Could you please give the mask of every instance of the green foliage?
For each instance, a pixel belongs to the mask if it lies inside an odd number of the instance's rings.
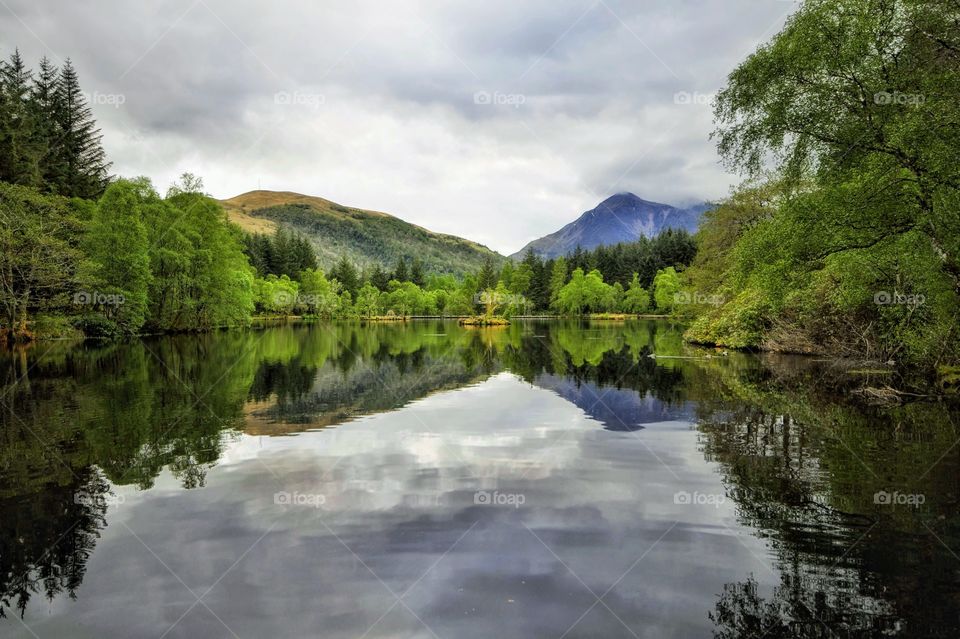
[[[736,68],[716,105],[718,147],[728,164],[759,178],[772,161],[777,165],[773,179],[748,184],[706,217],[698,235],[700,253],[687,275],[687,284],[697,291],[714,291],[727,300],[719,308],[703,309],[687,335],[696,341],[804,352],[819,352],[901,362],[930,369],[938,363],[960,359],[957,322],[960,311],[960,130],[956,126],[960,112],[960,33],[955,29],[960,10],[950,3],[866,0],[808,0],[788,21],[783,31]]]
[[[612,310],[614,302],[614,288],[604,282],[601,274],[596,268],[585,275],[582,268],[576,268],[573,273],[570,280],[560,291],[558,295],[558,307],[563,313],[578,314],[585,312],[599,312]]]
[[[108,163],[101,145],[101,135],[80,85],[76,71],[68,59],[59,71],[45,58],[41,61],[39,73],[35,76],[26,66],[16,49],[8,61],[0,64],[0,180],[70,197],[94,198],[103,193],[108,181]]]
[[[680,293],[682,286],[679,275],[673,267],[669,267],[658,271],[653,281],[653,297],[658,311],[668,313],[672,311],[676,308],[678,301],[678,294]]]
[[[380,291],[370,283],[365,283],[359,290],[355,305],[357,313],[362,317],[368,317],[380,314]]]
[[[297,305],[298,300],[302,299],[299,293],[301,286],[286,275],[279,276],[269,275],[263,279],[256,279],[254,284],[255,294],[255,309],[261,313],[284,315],[291,314]],[[308,308],[315,312],[313,305],[307,304]]]
[[[244,236],[244,251],[255,270],[262,277],[269,275],[281,276],[286,274],[290,279],[299,280],[302,271],[317,268],[317,262],[314,250],[308,239],[301,234],[279,227],[272,236],[261,234],[248,234]]]
[[[568,269],[566,261],[564,257],[558,257],[554,262],[550,271],[549,287],[550,303],[552,309],[560,310],[560,293],[566,283],[568,274]]]
[[[301,301],[305,306],[308,313],[327,318],[335,316],[340,305],[339,293],[342,287],[338,281],[328,279],[320,269],[313,270],[309,269],[301,273],[301,284],[300,291]]]
[[[649,292],[640,285],[638,274],[634,273],[628,289],[623,294],[623,298],[620,306],[620,310],[637,314],[649,312],[650,306],[650,297]]]
[[[75,243],[82,229],[65,199],[54,196],[44,196],[29,188],[0,183],[0,339],[25,339],[29,337],[28,320],[34,313],[52,311],[69,307],[76,283],[76,276],[82,256]]]
[[[432,293],[424,291],[418,286],[412,282],[400,282],[396,280],[391,280],[388,287],[388,292],[382,296],[381,301],[383,308],[387,311],[392,311],[398,315],[431,315],[436,313],[436,298]]]
[[[343,290],[355,296],[360,287],[360,277],[355,267],[350,261],[343,256],[331,272],[330,277],[339,281]]]
[[[87,296],[85,302],[108,320],[115,322],[120,332],[131,333],[138,331],[145,321],[148,307],[148,289],[151,278],[148,240],[141,209],[141,198],[138,184],[127,181],[117,181],[110,185],[99,201],[86,237],[85,250],[91,264],[89,277],[85,283]]]

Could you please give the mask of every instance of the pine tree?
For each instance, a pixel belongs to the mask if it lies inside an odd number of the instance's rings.
[[[300,233],[295,237],[294,250],[294,260],[296,267],[296,273],[291,273],[289,277],[299,280],[299,274],[304,271],[310,269],[316,269],[318,265],[315,253],[312,245],[308,239]]]
[[[406,261],[404,257],[400,257],[397,264],[396,268],[393,274],[392,279],[402,282],[410,280],[409,279],[407,268]]]
[[[4,62],[0,68],[0,179],[7,182],[28,186],[39,186],[41,182],[41,173],[39,166],[41,150],[36,140],[33,115],[29,106],[29,99],[32,74],[26,67],[18,50],[14,51],[8,62]]]
[[[383,269],[379,264],[375,264],[369,278],[371,285],[382,292],[388,289],[389,280],[391,279],[390,274]]]
[[[61,69],[54,96],[54,111],[59,137],[52,153],[48,156],[51,163],[51,190],[61,195],[71,197],[94,198],[103,192],[109,180],[108,171],[110,164],[106,159],[101,143],[102,136],[80,87],[77,74],[69,58]]]
[[[356,295],[360,287],[359,277],[355,266],[344,256],[342,256],[335,267],[330,274],[330,278],[336,280],[340,283],[343,290],[349,292],[352,297]]]
[[[423,266],[419,258],[415,258],[412,264],[410,276],[411,281],[421,288],[425,286],[425,278],[423,270]]]
[[[33,122],[34,143],[40,156],[39,167],[41,185],[51,184],[53,178],[53,164],[50,159],[55,157],[60,143],[56,114],[56,96],[59,78],[57,69],[45,55],[40,62],[39,71],[34,79],[30,94],[29,104]]]
[[[479,290],[484,291],[489,288],[494,288],[498,281],[498,274],[494,266],[492,258],[487,256],[478,275],[478,286]]]

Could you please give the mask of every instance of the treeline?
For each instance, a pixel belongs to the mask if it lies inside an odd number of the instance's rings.
[[[820,352],[908,365],[955,376],[960,355],[960,33],[960,5],[938,0],[806,0],[778,34],[729,74],[728,86],[719,93],[715,108],[718,148],[728,164],[750,176],[750,181],[706,217],[699,233],[699,255],[685,275],[688,292],[717,295],[723,303],[692,308],[697,319],[687,336],[698,342],[799,352]]]
[[[19,52],[15,51],[8,61],[0,63],[0,181],[30,187],[66,197],[95,198],[102,194],[108,182],[109,163],[101,146],[101,136],[81,88],[77,74],[69,58],[59,70],[44,56],[36,73],[27,68]]]
[[[669,230],[654,238],[586,251],[579,249],[567,257],[545,260],[529,250],[520,263],[507,262],[500,270],[491,259],[486,260],[479,271],[460,278],[451,275],[425,274],[419,259],[409,262],[401,257],[391,272],[376,266],[362,271],[343,257],[329,273],[316,269],[306,269],[293,276],[269,274],[260,282],[256,298],[258,312],[278,314],[302,313],[324,317],[366,317],[382,315],[471,315],[483,310],[487,315],[554,314],[576,315],[584,313],[611,312],[624,313],[671,312],[681,299],[681,283],[678,271],[690,263],[696,251],[694,240],[686,231]]]

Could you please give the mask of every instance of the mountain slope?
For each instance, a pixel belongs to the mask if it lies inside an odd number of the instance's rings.
[[[386,268],[393,268],[401,256],[411,259],[419,258],[427,271],[459,274],[478,270],[487,256],[492,257],[497,264],[505,259],[486,247],[463,238],[433,232],[385,213],[347,207],[325,199],[296,193],[257,190],[221,201],[231,220],[250,232],[271,232],[279,225],[301,232],[310,239],[316,250],[319,263],[328,270],[344,255],[357,265],[372,265],[377,263]]]
[[[598,246],[635,241],[641,236],[654,237],[666,228],[685,229],[691,232],[696,230],[701,214],[711,207],[708,203],[682,208],[644,200],[631,193],[620,193],[606,199],[595,208],[585,212],[577,219],[555,232],[528,243],[524,248],[510,257],[520,260],[530,246],[538,254],[545,257],[555,257],[568,254],[579,246],[585,249],[592,249]]]

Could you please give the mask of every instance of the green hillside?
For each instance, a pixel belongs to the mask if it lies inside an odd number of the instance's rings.
[[[232,221],[251,232],[270,232],[279,225],[296,230],[306,235],[315,247],[320,265],[329,270],[343,255],[358,265],[380,264],[386,268],[392,268],[400,257],[420,259],[427,271],[458,274],[477,271],[488,255],[498,263],[506,259],[486,247],[462,238],[433,232],[384,213],[348,207],[321,198],[292,193],[259,190],[243,194],[222,202]]]

